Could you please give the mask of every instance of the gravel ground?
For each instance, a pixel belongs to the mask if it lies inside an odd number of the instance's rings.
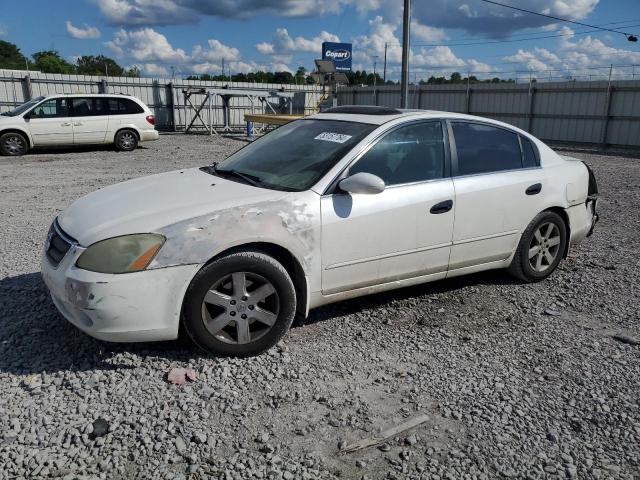
[[[345,302],[315,310],[303,325],[297,325],[279,346],[261,357],[245,360],[210,359],[181,342],[126,345],[101,343],[79,332],[56,313],[39,275],[39,249],[53,216],[79,196],[103,186],[137,176],[201,164],[222,158],[243,144],[234,139],[166,135],[131,154],[116,153],[107,148],[40,152],[16,160],[0,159],[0,478],[200,478],[282,478],[286,479],[345,478],[640,478],[640,347],[612,338],[620,334],[639,339],[640,271],[640,161],[636,158],[573,153],[593,166],[601,188],[601,221],[594,235],[574,251],[549,280],[533,285],[520,285],[502,272],[483,273]],[[429,421],[376,447],[339,457],[337,448],[424,413]],[[177,388],[165,378],[172,367],[195,368],[199,379]]]

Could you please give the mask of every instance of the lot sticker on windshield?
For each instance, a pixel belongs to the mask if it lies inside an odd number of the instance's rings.
[[[351,135],[342,134],[329,132],[322,132],[313,139],[339,143],[344,143],[352,137]]]

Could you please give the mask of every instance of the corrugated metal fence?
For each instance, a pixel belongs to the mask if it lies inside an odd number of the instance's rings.
[[[450,111],[466,113],[491,118],[509,123],[528,131],[545,141],[560,143],[609,145],[640,147],[640,80],[621,81],[567,82],[516,84],[473,84],[427,85],[411,88],[409,98],[410,108]],[[394,86],[376,87],[355,87],[339,88],[338,95],[338,105],[374,105],[400,107],[400,87]]]
[[[194,116],[194,109],[184,105],[183,88],[217,88],[224,87],[271,91],[281,89],[295,93],[293,100],[293,113],[310,113],[316,108],[322,97],[322,87],[313,85],[291,85],[226,82],[119,77],[110,77],[52,74],[45,74],[38,72],[28,72],[0,70],[0,112],[8,110],[34,97],[58,93],[122,93],[136,96],[148,105],[155,114],[157,128],[171,130],[181,130],[190,123]],[[251,112],[251,102],[246,98],[233,98],[231,105],[230,125],[240,127],[244,125],[244,112]],[[215,98],[211,111],[214,126],[219,126],[223,123],[221,99]],[[204,95],[194,94],[190,100],[197,106],[203,101]],[[207,107],[200,113],[206,124],[210,124],[209,111]],[[274,98],[273,107],[277,109],[278,105]]]

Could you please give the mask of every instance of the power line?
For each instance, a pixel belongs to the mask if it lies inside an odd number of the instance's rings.
[[[475,42],[453,43],[430,44],[426,43],[416,42],[412,43],[416,46],[434,47],[466,46],[496,44],[523,42],[527,41],[552,38],[567,37],[578,35],[583,35],[593,33],[599,33],[603,30],[586,30],[584,31],[560,34],[548,35],[525,38],[501,40]],[[636,24],[634,25],[630,25],[630,27],[636,27],[640,25]],[[391,45],[397,46],[401,44],[388,44]]]
[[[625,35],[629,41],[636,42],[638,37],[636,35],[621,31],[604,27],[599,27],[581,22],[575,21],[533,11],[501,3],[491,0],[478,0],[486,3],[491,4],[507,8],[526,13],[556,20],[564,22],[583,26],[591,28],[596,28],[600,30],[607,31],[620,34]]]

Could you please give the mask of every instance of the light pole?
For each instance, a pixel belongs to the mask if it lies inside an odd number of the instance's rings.
[[[403,23],[402,67],[401,78],[401,108],[407,108],[408,104],[408,93],[409,75],[408,71],[409,65],[410,39],[410,34],[411,0],[404,0]]]
[[[376,72],[377,60],[379,57],[378,55],[375,55],[371,57],[374,59],[373,68],[373,83],[374,87],[376,86],[377,82]]]
[[[387,60],[387,54],[388,44],[389,43],[385,42],[384,57],[384,62],[383,77],[383,81],[386,85],[386,80]]]

